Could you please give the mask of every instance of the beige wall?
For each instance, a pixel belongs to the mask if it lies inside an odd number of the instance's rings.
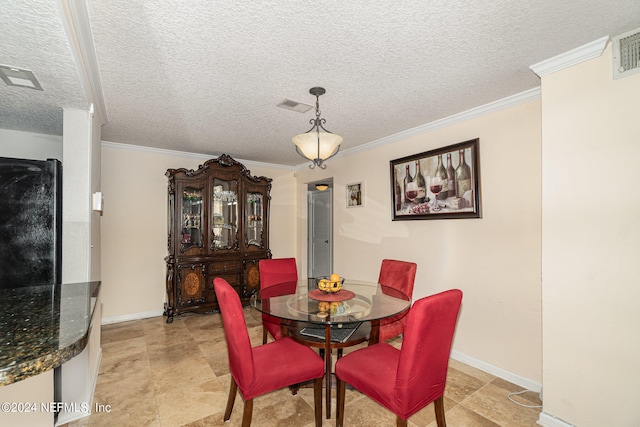
[[[460,288],[464,291],[463,305],[453,349],[459,357],[535,389],[542,382],[541,335],[541,153],[540,101],[533,101],[352,155],[329,159],[326,170],[303,170],[298,173],[299,236],[298,255],[301,264],[306,265],[306,183],[333,176],[334,190],[334,270],[344,276],[376,281],[382,258],[394,258],[417,262],[418,266],[414,295],[415,299],[449,288]],[[480,139],[479,146],[483,219],[391,221],[390,160],[476,138]],[[365,207],[347,209],[345,184],[364,181]]]
[[[543,168],[543,311],[544,413],[581,427],[620,426],[640,426],[640,411],[636,392],[640,379],[638,363],[640,359],[640,311],[637,306],[640,296],[640,197],[636,187],[640,148],[640,74],[612,81],[611,49],[610,45],[601,57],[549,75],[542,78]]]
[[[132,146],[104,143],[102,150],[102,189],[105,201],[101,232],[102,238],[102,281],[103,315],[106,323],[161,314],[165,300],[165,265],[164,258],[167,254],[167,179],[164,174],[168,168],[180,168],[195,169],[209,158],[166,151],[138,149]],[[273,178],[271,209],[270,245],[274,257],[295,255],[295,231],[292,226],[295,218],[294,175],[292,170],[253,164],[245,161],[245,166],[255,175]]]

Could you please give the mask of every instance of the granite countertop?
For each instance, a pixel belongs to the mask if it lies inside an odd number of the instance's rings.
[[[100,287],[100,282],[85,282],[70,284],[37,286],[9,289],[0,289],[0,361],[0,386],[7,385],[55,368],[82,352],[88,341],[90,327]]]

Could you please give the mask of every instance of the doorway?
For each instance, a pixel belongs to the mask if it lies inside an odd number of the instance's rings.
[[[314,278],[324,276],[330,276],[333,269],[333,243],[332,239],[333,231],[333,183],[331,178],[320,182],[308,183],[308,278]],[[321,183],[328,187],[322,190],[317,187]]]

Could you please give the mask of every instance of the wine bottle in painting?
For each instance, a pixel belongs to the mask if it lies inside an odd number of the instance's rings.
[[[418,203],[423,203],[426,197],[426,184],[424,176],[421,172],[420,165],[420,161],[416,159],[416,170],[414,179],[417,185],[418,190],[418,194],[415,200],[417,204]]]
[[[398,173],[396,168],[394,166],[394,172],[395,194],[395,208],[396,212],[400,211],[402,208],[402,190],[398,181]]]
[[[447,183],[448,197],[450,198],[456,196],[456,190],[455,171],[452,165],[452,158],[451,153],[447,153],[447,165],[446,169],[447,179]]]
[[[456,196],[460,198],[464,197],[465,193],[471,189],[471,173],[470,168],[467,164],[465,158],[465,150],[459,150],[459,164],[456,170]]]
[[[412,203],[418,195],[418,188],[416,183],[410,173],[409,164],[406,164],[406,171],[404,181],[404,191],[405,203]]]
[[[442,156],[438,155],[438,161],[437,166],[434,177],[435,176],[439,177],[442,185],[442,190],[436,197],[437,200],[446,200],[448,197],[448,185],[447,174],[442,161]]]

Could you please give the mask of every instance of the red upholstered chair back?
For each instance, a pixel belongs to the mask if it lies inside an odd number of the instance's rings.
[[[263,296],[269,294],[263,290],[279,284],[290,282],[292,288],[291,293],[295,292],[295,287],[298,277],[295,258],[279,258],[275,259],[264,259],[259,261],[260,282],[260,286]],[[279,319],[273,317],[262,313],[263,325],[263,343],[267,343],[267,332],[275,339],[281,339]]]
[[[378,281],[383,287],[383,292],[390,293],[388,289],[385,292],[385,287],[394,289],[411,298],[412,298],[417,267],[417,263],[388,259],[383,259],[381,266]],[[382,343],[387,340],[403,333],[405,322],[406,324],[406,313],[382,320],[380,326],[380,333],[379,339]]]
[[[405,413],[415,413],[414,409],[423,407],[443,394],[445,388],[448,365],[452,342],[462,299],[462,292],[457,289],[453,289],[421,299],[415,302],[408,315],[398,364],[395,388],[395,395],[399,406],[403,407]]]
[[[413,291],[415,278],[417,267],[417,263],[388,259],[384,259],[382,262],[378,280],[379,284],[391,287],[400,291],[411,298]]]
[[[214,278],[214,288],[219,303],[228,351],[230,370],[233,377],[241,391],[246,389],[250,386],[254,379],[254,367],[253,354],[250,340],[242,306],[239,296],[227,281],[221,278]]]
[[[298,280],[298,276],[295,258],[280,258],[278,259],[264,259],[259,261],[260,283],[261,290],[275,284],[297,281]]]

